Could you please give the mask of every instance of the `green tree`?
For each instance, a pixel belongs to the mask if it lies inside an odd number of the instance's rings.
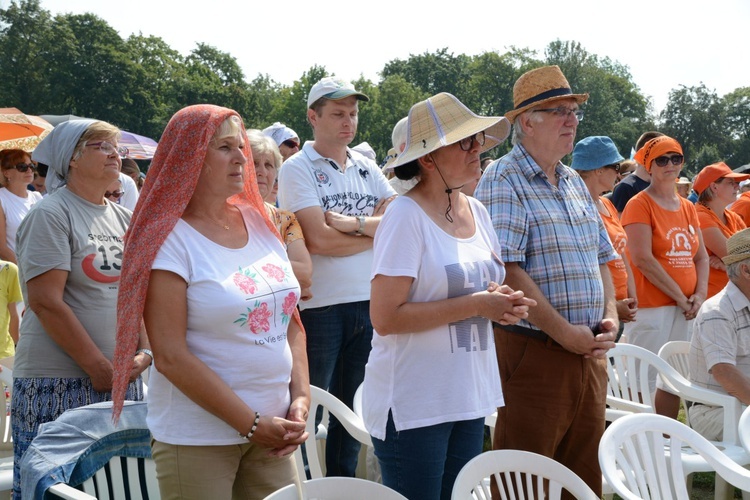
[[[36,114],[47,112],[50,94],[50,86],[47,72],[49,59],[47,55],[52,41],[50,26],[52,22],[49,12],[41,9],[39,0],[21,0],[20,3],[11,2],[7,9],[0,9],[0,82],[0,100],[4,107],[16,107],[27,113]]]
[[[433,95],[442,92],[448,92],[461,99],[468,77],[468,68],[471,58],[463,54],[456,56],[448,52],[448,48],[443,48],[434,53],[425,52],[421,55],[410,55],[409,59],[405,60],[395,59],[386,64],[380,76],[384,79],[390,76],[399,75],[429,95]]]
[[[735,167],[742,166],[750,163],[750,87],[742,87],[724,96],[722,100],[726,115],[726,122],[729,129],[729,138],[731,142],[731,151],[727,156],[726,161],[730,166]]]
[[[730,153],[730,134],[727,124],[725,108],[715,91],[710,90],[702,83],[696,87],[687,87],[683,85],[670,92],[667,105],[661,115],[663,122],[662,131],[680,142],[686,157],[686,165],[690,171],[697,171],[705,165],[698,163],[698,153],[706,146],[713,146],[721,157],[727,157]]]
[[[314,65],[289,87],[281,87],[278,97],[275,101],[273,111],[270,117],[257,127],[261,128],[267,126],[276,121],[280,121],[297,132],[302,142],[312,139],[312,130],[307,121],[307,96],[313,85],[323,78],[330,75],[323,66]]]

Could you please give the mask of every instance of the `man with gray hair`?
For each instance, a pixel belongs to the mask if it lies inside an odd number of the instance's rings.
[[[703,303],[694,322],[689,357],[689,378],[697,385],[736,397],[745,405],[750,404],[750,229],[745,229],[731,236],[727,242],[727,254],[723,259],[730,281],[721,291]],[[691,426],[709,440],[721,440],[723,433],[723,408],[695,403],[689,409]]]
[[[501,244],[503,260],[506,264],[506,284],[536,300],[538,306],[516,325],[494,325],[495,343],[506,406],[499,408],[494,443],[495,449],[518,449],[542,454],[565,465],[577,474],[600,496],[602,487],[601,472],[598,463],[598,442],[603,433],[607,376],[605,354],[613,346],[618,324],[614,291],[607,262],[617,258],[597,209],[582,178],[559,160],[572,151],[578,123],[584,114],[578,107],[588,98],[588,94],[574,94],[558,66],[548,66],[526,72],[514,85],[514,109],[505,115],[513,124],[513,150],[488,167],[478,185],[475,195],[488,209]]]

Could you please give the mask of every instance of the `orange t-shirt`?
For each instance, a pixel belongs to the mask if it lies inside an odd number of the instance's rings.
[[[611,201],[603,197],[599,198],[611,215],[607,216],[601,213],[600,216],[603,222],[613,246],[620,258],[613,260],[607,262],[614,286],[616,300],[621,300],[627,298],[627,270],[623,261],[627,244],[627,237],[618,217],[616,209]]]
[[[746,226],[750,225],[750,191],[741,194],[739,198],[729,207],[729,211],[730,210],[740,215],[745,223]]]
[[[676,211],[666,210],[660,206],[644,191],[633,197],[626,206],[621,219],[623,227],[635,223],[648,224],[652,230],[652,253],[658,262],[681,289],[687,298],[695,292],[697,284],[697,274],[693,259],[698,250],[699,240],[696,233],[699,229],[698,219],[695,208],[691,202],[679,196],[680,206]],[[650,282],[630,260],[636,286],[636,291],[640,308],[649,308],[676,305],[675,301]],[[629,245],[638,245],[640,242],[630,240]]]
[[[739,231],[747,227],[741,216],[729,210],[725,209],[724,213],[728,223],[724,225],[715,213],[709,208],[700,204],[695,205],[701,229],[716,227],[720,229],[723,235],[727,238]],[[709,267],[709,273],[707,299],[713,296],[725,287],[728,282],[728,277],[725,271]],[[716,255],[707,248],[708,256]]]

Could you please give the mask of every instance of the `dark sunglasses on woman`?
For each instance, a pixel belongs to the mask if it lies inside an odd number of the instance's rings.
[[[11,168],[14,168],[20,172],[24,173],[30,170],[34,171],[36,168],[34,164],[32,163],[27,164],[23,163],[20,163]]]

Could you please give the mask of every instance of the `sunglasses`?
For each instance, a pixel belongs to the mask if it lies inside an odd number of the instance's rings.
[[[615,172],[620,173],[620,171],[621,167],[619,163],[615,163],[615,164],[606,165],[601,168],[609,168],[615,170]]]
[[[291,139],[289,139],[287,140],[282,142],[282,145],[284,145],[289,148],[295,148],[299,147],[298,143],[295,141]]]
[[[486,140],[486,136],[484,131],[482,131],[458,141],[459,147],[464,151],[470,151],[472,148],[475,141],[480,147],[485,145]]]
[[[36,167],[33,163],[25,164],[26,163],[21,163],[9,168],[13,168],[23,173],[29,171],[27,170],[31,170],[34,171]]]
[[[674,166],[681,165],[684,161],[684,155],[674,155],[672,156],[661,156],[653,159],[657,166],[661,167],[665,167],[671,162]]]
[[[104,196],[107,198],[112,198],[119,199],[124,193],[123,191],[117,190],[118,191],[108,192],[110,191],[105,192]]]

